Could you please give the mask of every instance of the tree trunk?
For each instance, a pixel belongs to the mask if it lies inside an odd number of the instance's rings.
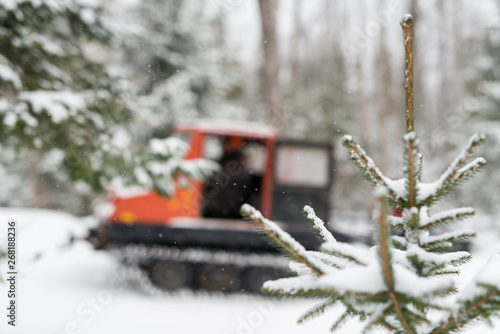
[[[279,70],[278,45],[276,35],[276,22],[277,0],[259,0],[259,4],[262,26],[262,38],[264,55],[262,88],[264,97],[268,106],[269,114],[269,121],[271,125],[275,126],[280,133],[286,133],[287,123],[284,116],[283,107],[283,97],[281,87],[279,81]]]
[[[293,14],[294,18],[293,27],[294,32],[293,33],[291,45],[290,59],[291,77],[291,81],[292,85],[297,82],[300,82],[302,78],[300,74],[301,61],[303,61],[300,54],[301,46],[303,46],[305,34],[305,29],[301,21],[302,1],[298,0],[294,2]]]

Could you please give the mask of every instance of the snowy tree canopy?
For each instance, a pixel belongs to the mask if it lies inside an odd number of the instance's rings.
[[[0,126],[4,134],[3,141],[12,140],[12,144],[40,149],[48,149],[56,145],[63,147],[77,146],[93,142],[88,137],[94,132],[106,129],[107,123],[117,121],[121,111],[113,95],[117,93],[112,86],[112,81],[104,66],[103,59],[98,59],[97,54],[104,52],[103,46],[111,39],[111,32],[106,29],[99,17],[98,9],[87,2],[71,1],[0,1],[1,25],[0,40],[2,47],[0,56],[1,116]]]
[[[85,176],[90,157],[102,139],[100,134],[109,130],[112,125],[122,122],[127,118],[126,108],[120,100],[118,87],[114,84],[115,80],[106,70],[104,63],[105,50],[104,46],[110,41],[112,34],[103,23],[99,15],[100,10],[89,1],[0,1],[0,42],[2,46],[0,53],[0,129],[2,133],[1,144],[19,149],[33,149],[39,152],[45,152],[56,149],[62,153],[61,167],[69,171],[73,179],[79,179]]]
[[[159,143],[138,142],[131,136],[129,122],[133,119],[129,102],[134,99],[126,82],[109,68],[107,57],[112,40],[120,36],[103,18],[102,8],[92,1],[75,0],[27,1],[0,1],[0,42],[2,46],[0,53],[0,129],[1,135],[0,144],[5,148],[15,148],[22,159],[22,151],[30,150],[42,156],[50,156],[50,169],[42,172],[54,172],[59,180],[83,181],[87,189],[102,190],[113,178],[118,177],[153,188],[166,195],[170,193],[173,177],[180,171],[189,176],[201,177],[214,167],[183,162],[182,158],[187,149],[186,144],[173,139],[164,142],[165,147],[178,147],[169,151],[158,151]],[[46,165],[42,157],[37,168]],[[160,171],[162,162],[166,169]],[[155,158],[155,165],[150,161]]]

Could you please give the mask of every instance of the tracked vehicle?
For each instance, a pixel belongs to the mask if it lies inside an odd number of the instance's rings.
[[[292,236],[307,248],[315,249],[320,245],[301,211],[306,204],[314,207],[318,216],[328,221],[330,209],[330,196],[333,168],[333,147],[328,143],[316,143],[278,138],[274,129],[261,124],[200,121],[177,125],[175,135],[189,143],[190,149],[184,159],[205,158],[220,162],[223,168],[207,182],[193,182],[187,187],[177,187],[172,198],[165,198],[151,191],[131,196],[108,195],[106,201],[111,208],[89,239],[97,248],[111,251],[118,255],[125,264],[136,267],[145,272],[153,284],[164,290],[173,290],[186,287],[211,291],[242,291],[259,292],[264,281],[287,275],[286,267],[287,261],[259,235],[254,226],[239,217],[238,209],[241,204],[248,203],[261,210],[264,216],[281,223]],[[345,236],[337,235],[340,240],[345,240]]]

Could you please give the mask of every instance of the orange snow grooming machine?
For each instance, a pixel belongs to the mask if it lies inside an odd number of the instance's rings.
[[[239,215],[239,207],[245,202],[259,209],[265,217],[282,223],[286,230],[309,249],[315,249],[320,245],[301,211],[305,204],[313,206],[318,216],[328,221],[330,210],[330,196],[333,168],[333,149],[331,144],[284,139],[278,139],[275,129],[262,124],[221,121],[197,121],[176,125],[174,135],[186,141],[190,147],[185,159],[205,158],[218,162],[222,168],[206,182],[189,181],[188,187],[176,186],[172,198],[165,198],[152,191],[126,196],[111,192],[105,200],[110,212],[103,217],[98,228],[94,230],[89,239],[97,248],[120,249],[124,262],[137,266],[146,272],[152,283],[161,288],[169,290],[185,287],[215,291],[259,291],[263,281],[284,275],[283,262],[274,248],[261,238],[252,224],[243,220]],[[337,235],[340,240],[346,240],[345,236]]]

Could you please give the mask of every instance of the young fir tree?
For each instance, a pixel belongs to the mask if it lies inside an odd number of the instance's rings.
[[[407,132],[404,136],[404,178],[397,180],[390,179],[383,175],[372,160],[351,136],[345,136],[343,142],[350,152],[350,156],[366,177],[375,186],[376,207],[373,218],[375,246],[368,251],[357,248],[349,244],[337,242],[311,208],[307,206],[304,211],[323,242],[320,251],[308,251],[274,223],[266,219],[256,210],[247,204],[242,207],[243,216],[255,223],[266,236],[293,260],[289,267],[298,276],[265,282],[264,291],[291,296],[324,298],[325,301],[302,316],[299,323],[322,313],[330,307],[340,304],[344,306],[345,312],[330,328],[335,332],[348,318],[359,317],[365,324],[365,332],[375,328],[382,328],[391,333],[411,333],[432,334],[457,332],[475,321],[486,320],[500,313],[500,255],[495,254],[485,268],[460,292],[451,276],[459,273],[458,267],[472,258],[468,252],[452,250],[456,243],[474,236],[473,231],[456,231],[438,234],[430,232],[475,214],[473,208],[460,208],[429,215],[431,206],[456,186],[468,178],[485,164],[485,160],[481,158],[472,159],[472,155],[485,139],[480,135],[474,135],[464,149],[436,182],[422,183],[422,155],[419,151],[419,141],[413,129],[412,87],[413,83],[411,30],[413,23],[412,17],[408,14],[402,20],[406,53],[406,110]],[[388,205],[401,211],[402,217],[392,216]],[[395,229],[403,230],[403,236],[391,233]]]

